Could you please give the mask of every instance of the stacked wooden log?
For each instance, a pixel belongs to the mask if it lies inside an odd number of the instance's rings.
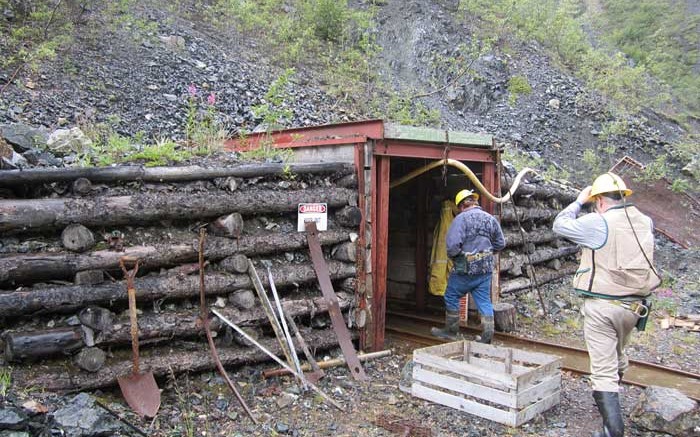
[[[517,188],[512,200],[501,205],[501,221],[506,241],[506,248],[500,255],[501,293],[505,294],[543,284],[572,274],[577,268],[576,258],[579,252],[578,246],[557,236],[551,229],[552,223],[558,212],[576,199],[577,191],[569,186],[538,178],[527,180]],[[502,194],[506,194],[511,187],[512,178],[507,175],[501,178]]]
[[[277,351],[266,319],[257,301],[247,267],[250,258],[260,271],[270,268],[286,314],[298,319],[308,343],[322,349],[338,343],[326,319],[327,305],[321,297],[304,233],[297,232],[297,204],[325,202],[329,209],[328,230],[318,234],[342,310],[353,308],[354,290],[344,285],[356,274],[355,245],[359,213],[353,166],[340,163],[318,164],[262,164],[209,168],[202,167],[148,168],[137,166],[97,169],[69,169],[13,171],[0,172],[0,234],[0,320],[5,361],[12,362],[15,383],[28,386],[35,385],[56,390],[81,390],[116,384],[116,377],[130,373],[131,353],[126,284],[119,263],[123,256],[141,263],[135,283],[142,368],[158,376],[173,371],[199,371],[213,368],[199,314],[198,233],[203,226],[209,231],[204,248],[206,305],[216,307],[239,326],[244,326],[273,351]],[[221,343],[219,350],[224,365],[265,360],[265,356],[239,339],[214,317],[210,326]],[[268,287],[267,275],[260,274],[264,286]]]

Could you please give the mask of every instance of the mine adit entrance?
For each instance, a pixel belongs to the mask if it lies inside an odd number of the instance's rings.
[[[500,188],[497,165],[498,152],[490,135],[397,125],[378,120],[365,121],[285,130],[255,134],[241,140],[231,140],[226,147],[236,150],[245,150],[261,146],[293,149],[295,162],[349,162],[356,167],[355,181],[351,182],[358,190],[357,206],[363,216],[358,228],[356,307],[350,312],[354,327],[359,329],[360,347],[365,350],[379,350],[383,348],[387,309],[424,313],[443,310],[442,298],[429,293],[429,280],[434,231],[439,221],[443,200],[454,199],[456,191],[473,186],[464,173],[450,166],[436,167],[392,189],[392,184],[412,171],[434,162],[448,158],[466,164],[488,191],[498,195]],[[480,203],[485,212],[495,213],[495,204],[482,196]],[[494,283],[494,293],[498,286],[497,279]]]
[[[445,240],[447,230],[451,221],[458,213],[454,200],[457,193],[465,188],[478,191],[464,172],[448,165],[444,165],[430,170],[390,189],[388,217],[387,292],[387,312],[442,315],[444,311],[443,295],[446,287],[450,264],[446,255]],[[390,173],[392,181],[417,171],[433,161],[426,159],[392,157]],[[483,180],[484,164],[477,162],[465,163],[479,180]],[[469,302],[470,312],[475,313],[473,302]],[[498,284],[494,283],[494,294]],[[482,195],[479,202],[486,200]]]

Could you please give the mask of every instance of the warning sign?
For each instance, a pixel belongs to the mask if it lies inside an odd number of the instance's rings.
[[[298,231],[301,232],[305,231],[305,222],[312,221],[316,223],[316,226],[319,231],[323,231],[327,230],[327,203],[300,203],[298,206]]]

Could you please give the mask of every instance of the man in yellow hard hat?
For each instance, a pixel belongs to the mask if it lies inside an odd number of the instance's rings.
[[[555,219],[553,229],[556,233],[582,246],[581,262],[573,281],[574,289],[583,296],[584,336],[590,359],[593,397],[603,419],[603,430],[594,433],[594,437],[622,437],[624,433],[624,424],[619,401],[619,384],[628,364],[624,349],[635,326],[642,330],[648,316],[649,308],[645,299],[661,281],[653,266],[654,237],[652,220],[626,201],[626,197],[632,194],[620,177],[613,173],[605,173],[578,194],[577,200],[560,212]],[[595,212],[576,218],[582,207],[589,202],[595,204]]]
[[[494,331],[493,307],[490,295],[492,272],[494,268],[493,252],[501,250],[505,247],[505,241],[501,227],[496,218],[481,209],[478,203],[479,195],[471,190],[462,190],[456,194],[455,202],[460,212],[451,223],[446,236],[447,255],[453,260],[453,269],[449,276],[444,298],[446,308],[444,328],[432,328],[431,332],[434,336],[446,339],[456,339],[459,331],[459,301],[467,292],[471,294],[482,317],[483,332],[478,341],[490,344]]]

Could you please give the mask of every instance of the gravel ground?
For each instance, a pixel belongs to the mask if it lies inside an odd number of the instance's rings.
[[[409,358],[413,345],[390,338],[386,346],[395,352],[392,356],[367,362],[364,367],[370,379],[367,383],[354,382],[345,368],[332,369],[319,384],[320,388],[344,406],[343,412],[323,402],[322,398],[311,391],[304,393],[292,378],[285,377],[262,380],[259,372],[272,366],[264,365],[240,369],[231,375],[260,424],[256,426],[246,417],[220,376],[210,373],[185,376],[159,384],[164,389],[161,409],[155,421],[141,420],[123,406],[118,391],[94,393],[109,407],[152,436],[274,436],[278,435],[309,436],[335,435],[340,436],[390,436],[395,434],[377,425],[377,421],[382,415],[399,417],[431,431],[433,436],[575,436],[586,435],[598,427],[599,419],[586,379],[563,371],[561,404],[517,429],[502,425],[413,397],[401,391],[398,386],[402,367]],[[628,415],[640,391],[637,387],[624,387],[623,408]],[[629,435],[646,435],[632,430]]]

